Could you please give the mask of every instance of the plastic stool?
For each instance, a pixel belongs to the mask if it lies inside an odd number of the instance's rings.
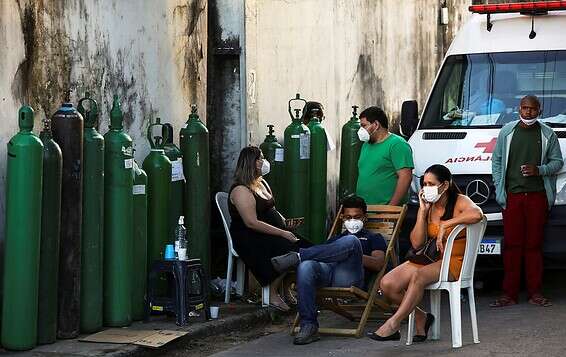
[[[148,294],[146,308],[146,320],[148,319],[152,311],[167,312],[175,313],[176,317],[176,325],[183,326],[187,324],[190,311],[204,309],[206,320],[210,319],[210,315],[208,297],[208,279],[199,259],[192,259],[187,261],[173,260],[167,260],[155,261],[152,265],[148,277]],[[170,274],[173,276],[174,288],[174,296],[155,296],[158,275],[163,273]]]

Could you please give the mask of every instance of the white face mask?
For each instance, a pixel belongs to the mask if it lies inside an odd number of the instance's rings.
[[[347,229],[349,233],[354,234],[358,233],[363,227],[363,221],[358,219],[349,219],[344,222],[344,225],[346,229]]]
[[[538,117],[531,119],[525,119],[521,117],[520,116],[520,120],[525,124],[529,126],[532,125],[537,122],[538,118]]]
[[[268,160],[264,159],[263,160],[261,168],[261,175],[264,176],[268,174],[269,174],[270,170],[270,164]]]
[[[370,135],[368,131],[365,128],[361,127],[360,127],[357,133],[358,137],[360,141],[365,142],[369,141],[370,137]]]
[[[438,201],[441,197],[444,192],[440,193],[439,192],[439,186],[424,186],[423,189],[423,199],[428,202],[430,203],[434,203]]]

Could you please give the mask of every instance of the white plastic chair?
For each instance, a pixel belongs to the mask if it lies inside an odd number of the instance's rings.
[[[431,340],[438,340],[440,333],[440,316],[441,290],[447,290],[449,294],[451,320],[452,342],[452,348],[462,347],[461,309],[461,289],[467,289],[472,327],[473,339],[475,344],[479,342],[473,283],[473,278],[479,245],[484,234],[487,224],[487,220],[484,215],[481,221],[472,225],[460,225],[456,226],[448,237],[442,262],[439,281],[426,287],[425,290],[430,290],[431,298],[431,313],[435,316],[435,320],[431,328]],[[449,264],[454,240],[463,229],[466,229],[466,244],[463,263],[458,281],[449,281]],[[407,345],[411,345],[413,339],[415,319],[415,312],[413,311],[409,316],[408,326]]]
[[[228,208],[228,204],[229,194],[225,192],[218,192],[215,196],[215,200],[222,219],[228,246],[228,257],[226,279],[225,303],[230,303],[230,293],[234,260],[237,260],[237,270],[236,291],[237,295],[241,296],[243,295],[245,279],[245,264],[239,257],[233,246],[230,230],[231,218]],[[269,294],[270,290],[268,285],[262,288],[262,306],[269,306]]]
[[[239,257],[233,246],[230,230],[231,218],[228,208],[228,193],[224,192],[218,192],[214,197],[222,219],[227,240],[228,248],[228,255],[226,279],[225,303],[229,303],[232,277],[233,266],[234,260],[237,260],[237,269],[236,292],[240,296],[243,294],[245,278],[245,264]]]

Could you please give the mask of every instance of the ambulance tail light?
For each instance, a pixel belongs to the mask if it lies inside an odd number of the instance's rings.
[[[484,14],[507,13],[530,13],[528,14],[544,13],[550,11],[566,10],[566,1],[535,1],[537,2],[513,3],[491,4],[473,5],[469,7],[469,11],[473,13]]]

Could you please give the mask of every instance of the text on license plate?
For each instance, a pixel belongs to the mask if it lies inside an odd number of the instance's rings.
[[[501,244],[500,240],[494,239],[485,239],[481,241],[479,248],[478,254],[491,255],[500,255],[501,253]]]

